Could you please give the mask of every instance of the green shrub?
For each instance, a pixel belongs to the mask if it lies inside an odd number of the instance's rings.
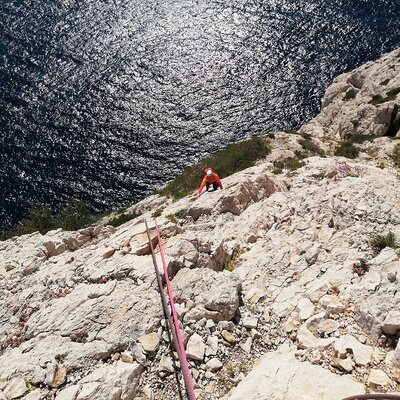
[[[371,247],[375,254],[379,254],[380,251],[387,247],[395,248],[399,248],[399,243],[394,233],[390,231],[388,234],[384,235],[372,235],[369,242]]]
[[[257,136],[252,138],[235,144],[230,144],[227,147],[204,159],[198,163],[187,168],[173,180],[167,184],[165,188],[160,191],[161,194],[178,199],[184,197],[192,192],[200,185],[202,169],[206,166],[211,166],[215,172],[219,175],[221,179],[234,173],[255,165],[256,161],[263,158],[270,153],[270,149],[267,144],[265,139]]]
[[[394,148],[393,152],[390,156],[394,162],[397,167],[400,167],[400,144],[397,144]]]
[[[398,94],[400,93],[400,86],[399,88],[395,88],[390,90],[386,93],[386,97],[382,97],[382,95],[373,95],[372,98],[369,103],[372,104],[376,105],[384,103],[388,101],[392,101],[396,99]]]
[[[235,250],[234,250],[230,258],[226,263],[224,267],[224,269],[230,272],[232,272],[236,267],[236,262],[245,251],[244,249],[238,248]]]
[[[62,208],[59,213],[54,216],[55,226],[60,227],[64,230],[71,231],[77,230],[89,225],[94,222],[95,216],[93,212],[84,202],[77,200],[73,200]]]
[[[353,143],[346,141],[347,142],[342,142],[335,150],[334,155],[337,156],[341,156],[353,159],[357,157],[359,153],[359,148],[355,147]]]
[[[302,139],[308,140],[312,140],[312,136],[310,134],[306,133],[301,133],[300,135],[304,138]]]
[[[345,101],[347,101],[355,98],[358,92],[356,89],[352,88],[346,92],[342,100]]]
[[[273,172],[271,173],[278,174],[282,173],[284,169],[289,169],[287,170],[293,171],[305,165],[306,164],[300,160],[304,158],[305,157],[299,156],[301,157],[297,156],[293,157],[288,157],[284,159],[275,161],[273,162],[274,168]]]
[[[160,217],[164,209],[163,207],[157,209],[152,213],[152,217],[155,218]]]
[[[107,224],[112,226],[114,227],[118,227],[123,224],[139,216],[138,214],[134,213],[124,213],[114,218],[107,223]]]
[[[0,240],[6,240],[12,237],[32,233],[38,231],[42,234],[44,234],[51,230],[61,228],[65,230],[77,230],[87,226],[94,222],[99,218],[97,214],[81,201],[77,200],[72,200],[71,202],[63,206],[58,213],[53,214],[48,207],[34,207],[30,208],[25,216],[13,229],[0,232]]]
[[[389,100],[394,100],[400,92],[400,87],[394,89],[392,89],[387,92],[388,99],[389,98],[391,99]]]
[[[176,212],[177,213],[167,215],[166,218],[172,222],[176,224],[180,221],[178,220],[181,219],[185,217],[187,212],[187,210],[183,209]]]
[[[372,98],[369,103],[375,105],[383,103],[387,100],[381,96],[383,95],[377,94],[375,95],[373,95]]]
[[[183,209],[178,211],[173,215],[177,218],[180,219],[185,217],[187,212],[187,210],[185,209]]]
[[[165,218],[172,222],[172,223],[176,224],[178,223],[178,219],[176,218],[174,214],[168,214]]]
[[[371,142],[379,136],[372,135],[368,135],[356,134],[355,135],[351,135],[347,140],[347,142],[351,143],[355,144],[353,143],[361,144],[367,141],[369,141]]]
[[[324,151],[320,148],[318,144],[309,139],[304,139],[304,138],[299,140],[299,144],[301,145],[303,149],[311,153],[312,154],[317,154],[322,156],[325,155]]]
[[[289,157],[284,160],[285,166],[285,168],[290,169],[288,170],[293,171],[305,165],[305,163],[301,161],[300,160],[298,157]]]

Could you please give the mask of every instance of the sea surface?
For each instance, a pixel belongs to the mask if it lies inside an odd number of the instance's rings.
[[[321,96],[334,77],[400,46],[400,0],[31,0],[0,0],[0,229],[9,228],[23,216],[28,207],[47,205],[55,207],[74,198],[81,199],[98,210],[115,208],[140,199],[173,177],[187,165],[228,144],[256,134],[281,129],[296,129],[319,112]]]

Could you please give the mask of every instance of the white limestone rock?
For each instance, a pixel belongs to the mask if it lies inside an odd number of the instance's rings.
[[[334,350],[337,356],[341,358],[345,358],[348,354],[352,354],[354,359],[355,363],[360,366],[367,366],[371,361],[372,356],[373,352],[373,348],[369,346],[362,344],[355,338],[348,334],[336,340],[333,345]]]
[[[303,298],[298,301],[297,305],[297,309],[299,313],[299,318],[302,320],[306,320],[311,317],[314,313],[315,309],[315,307],[311,301],[307,298]]]
[[[72,385],[60,391],[55,398],[55,400],[75,400],[78,393],[80,389],[80,386],[78,385]]]
[[[216,336],[209,336],[207,339],[207,343],[205,351],[205,355],[208,356],[212,355],[216,355],[218,351],[218,337]]]
[[[172,282],[173,291],[180,294],[182,297],[194,299],[196,307],[188,311],[184,317],[184,321],[199,320],[203,318],[211,319],[215,322],[232,319],[239,305],[239,294],[241,290],[241,282],[239,278],[236,274],[225,271],[218,273],[214,271],[206,270],[191,270],[183,267],[177,274]]]
[[[175,370],[172,359],[164,354],[162,354],[158,370],[162,372],[173,373]]]
[[[204,359],[205,349],[205,345],[201,336],[195,333],[196,334],[191,335],[187,344],[186,349],[187,358],[193,360],[197,361],[201,361]]]
[[[336,78],[325,94],[322,104],[322,111],[317,117],[301,128],[301,132],[320,137],[328,136],[332,138],[345,138],[355,134],[375,135],[383,136],[388,132],[391,120],[396,120],[395,105],[395,99],[387,98],[389,90],[399,88],[400,80],[396,68],[393,68],[397,61],[399,50],[395,50],[390,53],[383,55],[379,60],[365,64],[355,70],[343,74]],[[380,95],[382,103],[374,104],[370,101]]]
[[[206,364],[207,371],[208,370],[212,372],[215,372],[221,369],[222,369],[223,365],[221,361],[220,360],[216,358],[211,358]]]
[[[247,318],[243,318],[243,326],[248,329],[256,329],[258,324],[258,318],[256,317],[245,317]]]
[[[391,335],[395,335],[399,333],[400,331],[400,311],[398,310],[391,310],[386,316],[383,322],[382,329],[383,332]]]
[[[6,398],[11,399],[22,397],[27,391],[28,389],[25,380],[22,378],[13,378],[7,385],[4,390],[4,395],[5,393]]]
[[[159,346],[160,340],[158,333],[154,332],[149,334],[148,334],[139,338],[140,343],[142,346],[144,351],[151,354],[155,352]]]
[[[36,389],[34,390],[24,397],[24,400],[42,400],[44,396],[45,395],[43,391],[39,389]]]
[[[114,395],[116,399],[126,400],[133,399],[137,392],[139,382],[143,369],[142,365],[135,363],[131,364],[125,363],[121,361],[117,361],[116,363],[98,368],[79,382],[80,389],[77,400],[87,400],[95,398],[102,400],[113,398]]]
[[[368,383],[371,387],[378,388],[384,386],[390,385],[392,382],[391,380],[385,372],[379,369],[372,369],[369,374],[368,379]]]
[[[232,395],[227,398],[230,400],[241,400],[245,399],[260,400],[269,398],[277,400],[287,400],[310,399],[310,388],[312,388],[312,398],[322,400],[334,400],[347,397],[356,393],[364,393],[364,386],[350,378],[333,374],[321,367],[306,362],[302,363],[296,360],[293,353],[281,354],[278,352],[268,353],[250,373],[233,391]]]

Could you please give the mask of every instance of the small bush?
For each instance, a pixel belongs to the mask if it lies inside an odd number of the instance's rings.
[[[394,148],[393,152],[390,156],[394,162],[397,167],[400,167],[400,144],[397,144]]]
[[[287,170],[293,171],[305,165],[305,163],[301,161],[303,159],[307,156],[302,153],[297,151],[295,157],[288,157],[284,159],[280,160],[277,160],[273,162],[274,169],[273,169],[272,173],[277,174],[278,174],[282,173],[284,169],[289,169]]]
[[[390,98],[390,100],[394,100],[400,92],[400,87],[398,88],[396,88],[388,91],[387,94],[388,98]]]
[[[373,95],[372,98],[369,103],[372,104],[376,105],[384,103],[388,101],[392,101],[396,99],[398,94],[400,93],[400,87],[398,88],[393,89],[389,90],[386,94],[386,97],[382,97],[382,95]]]
[[[372,135],[368,135],[356,134],[355,135],[351,135],[347,140],[347,142],[361,144],[367,141],[371,142],[379,136]]]
[[[176,218],[180,219],[185,217],[187,212],[187,210],[185,209],[183,209],[178,211],[174,214]]]
[[[320,148],[318,144],[309,139],[304,139],[304,138],[299,140],[299,144],[301,145],[303,149],[311,153],[312,154],[317,154],[322,156],[325,155],[324,151]]]
[[[312,138],[312,136],[310,134],[306,133],[302,133],[300,134],[303,138],[303,139],[307,140],[311,140]]]
[[[375,94],[377,95],[373,95],[371,101],[370,99],[369,103],[375,105],[385,103],[383,102],[388,101],[384,99],[386,98],[381,97],[383,96],[379,94]]]
[[[268,133],[267,136],[269,139],[275,139],[275,134],[271,132],[272,133]]]
[[[372,249],[375,254],[379,254],[381,250],[382,250],[387,247],[395,248],[399,248],[399,243],[394,233],[390,231],[389,232],[389,233],[385,235],[372,235],[369,242]]]
[[[296,170],[304,166],[305,164],[304,162],[300,161],[301,160],[297,157],[289,157],[284,160],[286,168],[292,171]]]
[[[139,216],[138,214],[134,213],[123,213],[123,214],[110,220],[107,224],[112,226],[114,227],[118,227],[123,224]]]
[[[62,208],[59,213],[54,216],[54,225],[68,231],[72,231],[80,229],[91,224],[95,220],[95,216],[93,212],[84,202],[77,200],[73,200]]]
[[[358,91],[353,88],[352,88],[346,92],[343,98],[343,101],[348,101],[355,98],[358,92]]]
[[[51,230],[61,228],[65,230],[77,230],[87,226],[95,222],[99,216],[84,203],[78,200],[72,200],[71,202],[63,206],[58,213],[53,214],[48,207],[33,207],[29,209],[25,217],[18,223],[14,229],[0,232],[0,240],[6,240],[12,237],[32,233],[38,231],[42,234],[44,234]]]
[[[238,143],[229,145],[225,148],[206,158],[198,163],[187,168],[178,176],[172,181],[168,183],[165,188],[161,190],[161,194],[172,197],[175,199],[179,199],[189,194],[197,188],[200,184],[200,174],[203,168],[208,165],[212,167],[215,172],[222,178],[226,177],[234,173],[255,165],[255,162],[263,158],[271,152],[265,139],[256,136],[252,138]]]
[[[342,142],[335,150],[334,155],[336,156],[340,156],[348,158],[353,159],[357,157],[359,153],[359,148],[355,147],[353,143],[346,141],[347,142]]]
[[[236,262],[240,256],[244,253],[244,250],[239,248],[235,250],[234,250],[232,254],[230,259],[227,262],[224,268],[226,270],[230,272],[232,272],[236,267]]]
[[[284,168],[285,168],[285,164],[281,161],[276,160],[276,161],[273,162],[274,169],[272,171],[273,174],[277,175],[282,173]]]
[[[152,214],[152,217],[155,218],[160,217],[164,209],[165,208],[160,208],[156,209]]]
[[[360,124],[361,123],[357,120],[353,120],[351,121],[352,123],[354,128],[358,128]]]
[[[296,150],[294,151],[295,157],[296,158],[300,160],[304,160],[303,159],[307,158],[307,153],[305,152],[303,152],[299,150]]]
[[[178,224],[178,220],[175,216],[174,214],[168,214],[165,218],[172,222],[172,223],[177,224]]]
[[[385,80],[381,82],[380,81],[380,85],[386,86],[389,82],[391,80],[389,78]]]

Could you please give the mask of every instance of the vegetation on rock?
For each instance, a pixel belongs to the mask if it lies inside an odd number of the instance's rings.
[[[99,214],[97,214],[83,202],[78,200],[73,200],[61,208],[59,212],[53,214],[48,207],[33,207],[29,209],[26,215],[17,225],[14,229],[6,231],[0,232],[0,240],[5,240],[14,236],[18,236],[31,233],[38,231],[43,234],[47,233],[48,231],[60,228],[70,231],[77,230],[87,226],[94,222],[99,218]]]
[[[372,235],[369,242],[371,247],[375,254],[379,254],[381,250],[382,250],[387,247],[395,248],[395,249],[399,247],[400,244],[394,233],[390,231],[388,234],[384,235]]]
[[[355,147],[353,143],[349,141],[343,141],[335,150],[334,155],[336,156],[340,156],[348,158],[353,159],[357,157],[359,153],[359,148]]]
[[[352,88],[346,92],[344,98],[343,96],[343,101],[347,101],[355,98],[358,92],[358,91],[353,88]]]
[[[139,216],[135,213],[124,213],[114,218],[107,222],[107,224],[113,226],[113,227],[117,227]]]
[[[194,191],[199,185],[201,178],[201,171],[206,166],[211,166],[218,174],[222,178],[226,177],[232,174],[255,165],[255,162],[263,158],[270,153],[270,149],[264,138],[256,136],[252,138],[238,143],[228,145],[227,147],[204,159],[194,165],[188,167],[179,175],[173,180],[167,184],[165,188],[161,190],[161,194],[178,199],[182,198]]]
[[[391,153],[391,157],[397,167],[400,167],[400,144],[397,144],[394,149],[392,155]]]
[[[400,88],[396,88],[391,90],[390,90],[386,93],[386,97],[383,97],[383,96],[379,94],[373,95],[371,100],[370,101],[371,104],[376,105],[384,103],[388,101],[392,101],[396,99],[398,94],[400,93]]]

